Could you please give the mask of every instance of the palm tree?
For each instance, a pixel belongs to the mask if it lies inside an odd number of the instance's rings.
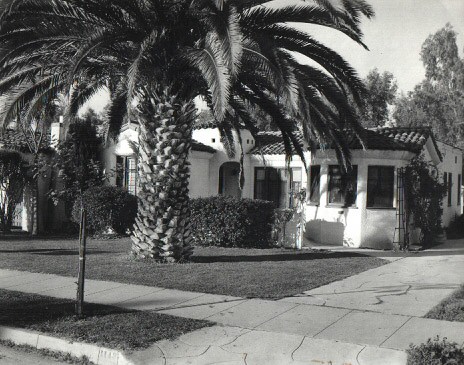
[[[362,103],[364,87],[353,69],[336,53],[309,35],[288,24],[294,22],[323,26],[337,30],[364,46],[359,25],[361,16],[372,17],[372,8],[362,0],[344,0],[333,6],[331,0],[295,1],[290,5],[274,6],[264,0],[11,0],[4,7],[0,22],[0,47],[4,54],[0,61],[0,94],[22,87],[3,114],[6,118],[14,116],[19,106],[27,105],[32,113],[40,107],[41,100],[64,90],[70,94],[70,115],[98,90],[105,87],[111,90],[112,103],[109,109],[110,131],[117,134],[125,115],[140,121],[139,163],[140,197],[139,211],[133,234],[133,252],[138,257],[151,257],[165,261],[187,260],[191,254],[188,199],[188,157],[196,113],[193,100],[198,94],[205,97],[217,121],[225,144],[231,147],[232,131],[245,126],[253,133],[257,132],[254,115],[267,115],[281,131],[288,156],[292,154],[292,146],[304,161],[303,151],[296,141],[296,131],[302,129],[310,147],[314,149],[318,143],[334,143],[340,163],[348,167],[350,155],[343,133],[343,128],[349,128],[360,134],[360,127],[347,97]],[[294,54],[300,54],[314,61],[319,66],[311,66],[297,62]]]

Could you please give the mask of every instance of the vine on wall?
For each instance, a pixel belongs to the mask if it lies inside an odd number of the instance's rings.
[[[437,168],[432,163],[426,162],[423,156],[420,155],[411,160],[411,164],[406,167],[405,180],[405,189],[406,211],[408,217],[414,228],[419,228],[421,232],[420,237],[420,244],[425,245],[430,244],[435,234],[441,231],[442,227],[442,216],[443,210],[442,205],[443,199],[446,194],[446,186],[441,182]]]

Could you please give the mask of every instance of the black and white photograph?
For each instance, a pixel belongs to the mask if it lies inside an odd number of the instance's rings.
[[[0,0],[0,365],[464,365],[464,0]]]

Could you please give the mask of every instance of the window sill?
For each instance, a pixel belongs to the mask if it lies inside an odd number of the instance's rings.
[[[396,211],[398,209],[395,207],[366,207],[367,210],[392,210]]]
[[[325,206],[325,208],[329,208],[346,209],[358,209],[358,207],[353,205],[351,206],[347,206],[339,204],[340,205],[334,204],[329,204]]]

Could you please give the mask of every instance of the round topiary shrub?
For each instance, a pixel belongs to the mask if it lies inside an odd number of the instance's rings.
[[[121,235],[126,234],[127,230],[132,228],[137,214],[137,198],[122,188],[111,186],[100,186],[90,188],[85,191],[82,196],[82,200],[87,213],[87,225],[89,233],[98,235],[107,231],[111,228],[117,233]],[[74,222],[79,224],[80,220],[81,202],[78,197],[73,206],[72,217]]]

